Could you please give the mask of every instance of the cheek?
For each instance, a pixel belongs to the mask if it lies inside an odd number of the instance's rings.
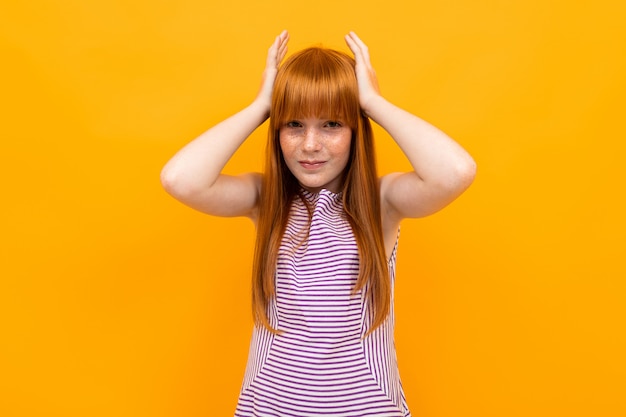
[[[279,147],[283,160],[287,166],[291,170],[293,167],[293,162],[296,157],[296,147],[293,141],[288,140],[287,138],[279,139]]]
[[[278,142],[279,148],[283,156],[287,156],[290,152],[289,141],[284,138],[282,134],[279,138]]]
[[[350,154],[351,150],[351,146],[352,140],[351,133],[349,133],[345,135],[336,143],[336,153],[344,156],[346,160],[349,159]]]

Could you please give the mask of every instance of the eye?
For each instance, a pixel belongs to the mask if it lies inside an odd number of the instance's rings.
[[[286,127],[291,128],[298,128],[302,126],[300,122],[293,120],[295,121],[288,121],[285,125]]]
[[[330,128],[338,128],[342,127],[342,126],[341,122],[337,121],[328,121],[327,123],[326,121],[326,126]]]

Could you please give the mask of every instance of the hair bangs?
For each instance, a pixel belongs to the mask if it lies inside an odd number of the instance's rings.
[[[358,97],[358,90],[353,59],[345,54],[336,51],[319,48],[309,48],[289,58],[280,69],[276,79],[273,104],[271,117],[280,125],[292,120],[310,117],[321,117],[333,120],[340,120],[349,125],[352,129],[356,128],[357,122],[360,112]]]

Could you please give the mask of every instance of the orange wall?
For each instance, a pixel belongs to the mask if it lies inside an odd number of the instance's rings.
[[[247,104],[256,93],[267,47],[282,28],[291,30],[291,51],[316,43],[344,49],[342,34],[354,29],[369,45],[383,91],[390,100],[440,126],[471,152],[480,166],[476,182],[464,196],[439,214],[402,225],[397,292],[397,344],[404,383],[413,415],[425,417],[626,416],[624,214],[624,103],[626,72],[623,1],[597,0],[584,7],[566,0],[488,1],[479,0],[318,2],[314,4],[276,1],[213,2],[190,0],[170,1],[36,1],[3,3],[0,7],[2,200],[0,255],[0,416],[109,416],[160,417],[232,415],[244,369],[250,331],[249,276],[253,229],[248,220],[210,218],[186,208],[166,195],[159,185],[159,169],[177,149],[208,127]],[[227,167],[230,173],[259,169],[265,134],[264,126],[247,142]],[[410,169],[392,140],[378,129],[380,170]]]

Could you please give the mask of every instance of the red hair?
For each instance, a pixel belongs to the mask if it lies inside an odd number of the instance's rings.
[[[288,169],[283,159],[279,141],[279,127],[286,122],[303,117],[324,117],[343,121],[352,129],[350,156],[343,178],[342,193],[344,211],[353,231],[358,247],[360,267],[354,291],[366,290],[366,298],[374,312],[370,332],[385,321],[390,309],[391,287],[382,231],[379,190],[372,130],[370,122],[360,109],[354,59],[342,52],[316,47],[303,50],[289,57],[279,69],[275,82],[270,113],[265,172],[262,183],[253,267],[252,298],[254,321],[274,332],[267,316],[268,303],[275,294],[274,279],[279,248],[288,220],[291,204],[295,198],[300,198],[309,207],[298,182]]]

